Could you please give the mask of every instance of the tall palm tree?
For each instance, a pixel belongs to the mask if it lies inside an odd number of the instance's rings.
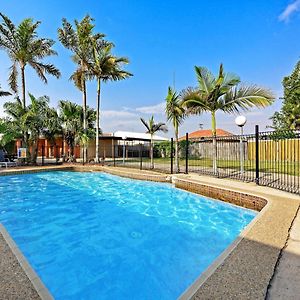
[[[140,118],[140,119],[143,124],[147,129],[146,133],[150,134],[150,168],[153,169],[154,169],[153,152],[153,135],[157,132],[161,131],[163,132],[167,132],[168,130],[166,124],[161,122],[159,123],[155,123],[153,114],[152,116],[147,123],[143,118]]]
[[[0,12],[2,19],[2,24],[0,24],[0,48],[5,50],[12,62],[10,69],[9,82],[10,87],[14,93],[18,93],[18,77],[19,71],[21,71],[22,101],[23,108],[26,108],[26,90],[25,69],[28,64],[32,67],[43,82],[47,84],[47,79],[46,74],[52,75],[59,79],[60,75],[60,71],[52,64],[44,63],[43,59],[49,56],[56,55],[58,54],[52,48],[55,42],[50,39],[38,37],[37,29],[41,22],[35,22],[29,18],[25,19],[17,26],[6,16]]]
[[[204,112],[211,112],[213,147],[213,169],[214,173],[217,173],[217,152],[216,129],[216,112],[221,111],[225,113],[236,113],[242,110],[246,111],[253,107],[265,107],[268,105],[272,104],[275,97],[271,91],[255,85],[248,86],[244,85],[239,86],[240,79],[237,75],[229,73],[225,73],[221,63],[218,76],[214,76],[207,68],[195,66],[195,69],[198,82],[198,88],[188,88],[183,93],[183,101],[190,114],[200,114]]]
[[[75,86],[82,92],[83,110],[83,127],[85,131],[87,128],[86,116],[87,102],[86,81],[89,79],[89,72],[91,68],[91,62],[93,53],[93,46],[94,40],[102,39],[103,35],[101,34],[93,34],[94,24],[92,23],[93,19],[87,15],[80,22],[75,19],[75,27],[64,18],[63,17],[62,24],[62,28],[58,28],[58,37],[63,46],[68,49],[73,53],[72,58],[73,62],[77,65],[75,72],[71,75],[70,79],[74,81]],[[86,160],[86,147],[84,147],[84,155],[83,159]]]
[[[185,109],[183,105],[183,102],[179,94],[174,90],[170,87],[168,89],[168,93],[166,99],[166,110],[167,120],[172,122],[174,128],[175,136],[175,162],[176,170],[179,174],[180,171],[179,160],[178,146],[179,134],[179,127],[182,123],[185,117]]]
[[[96,121],[96,153],[95,158],[96,162],[99,162],[99,142],[100,120],[100,104],[101,82],[114,81],[122,80],[132,76],[132,74],[122,69],[122,66],[129,63],[128,59],[124,57],[117,57],[112,55],[111,51],[114,46],[112,43],[107,42],[103,40],[94,40],[93,55],[92,71],[92,75],[97,81],[97,106],[96,113],[97,111]]]

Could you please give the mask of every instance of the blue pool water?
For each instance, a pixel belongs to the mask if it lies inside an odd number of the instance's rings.
[[[42,280],[56,299],[176,299],[216,258],[237,236],[241,231],[255,216],[255,212],[176,189],[170,185],[126,179],[102,173],[58,172],[41,173],[0,177],[0,219]]]

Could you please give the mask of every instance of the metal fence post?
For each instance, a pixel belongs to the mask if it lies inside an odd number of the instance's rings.
[[[82,151],[82,165],[86,164],[85,163],[85,150],[83,146]]]
[[[44,166],[44,159],[45,151],[45,147],[46,146],[42,145],[42,166]]]
[[[142,170],[142,163],[143,151],[142,153],[143,150],[141,142],[140,144],[139,154],[140,158],[140,170]]]
[[[60,163],[59,162],[59,156],[58,152],[59,150],[58,146],[56,146],[56,164]]]
[[[259,184],[259,126],[257,125],[255,125],[255,157],[255,180],[256,184]]]
[[[186,138],[185,153],[186,151],[185,156],[185,174],[188,174],[188,166],[189,150],[189,142],[188,133],[186,133]]]
[[[170,153],[171,163],[171,167],[170,165],[171,169],[170,167],[171,171],[171,174],[173,174],[173,138],[171,138],[171,148]]]
[[[115,153],[116,149],[116,145],[114,143],[113,150],[113,164],[114,168],[116,165]]]

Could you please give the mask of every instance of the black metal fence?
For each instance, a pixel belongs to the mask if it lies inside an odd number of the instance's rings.
[[[294,193],[300,194],[300,131],[264,132],[259,132],[258,126],[256,126],[255,134],[235,135],[215,138],[215,147],[213,137],[193,139],[189,140],[187,134],[185,140],[179,141],[179,161],[176,165],[175,152],[175,144],[173,140],[162,142],[154,142],[153,157],[153,161],[151,158],[150,143],[143,141],[133,141],[129,142],[123,141],[119,144],[114,146],[114,154],[111,160],[108,164],[116,166],[122,166],[136,168],[143,170],[155,170],[167,173],[177,173],[179,168],[179,172],[184,173],[197,173],[222,178],[230,178],[259,184]],[[214,157],[213,152],[218,154]]]
[[[61,147],[57,145],[47,147],[43,145],[37,147],[36,152],[36,164],[41,166],[48,165],[57,165],[63,163],[63,152]]]
[[[136,168],[143,170],[155,170],[166,173],[171,173],[172,164],[171,161],[173,158],[170,151],[163,151],[157,147],[157,143],[153,145],[153,157],[151,160],[151,145],[149,141],[141,140],[134,140],[130,141],[126,140],[120,140],[115,142],[113,146],[102,143],[100,143],[101,162],[106,165],[123,167]]]

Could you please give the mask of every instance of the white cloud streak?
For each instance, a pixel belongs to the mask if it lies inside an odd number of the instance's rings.
[[[279,20],[282,21],[287,22],[292,14],[299,11],[300,9],[300,0],[295,0],[297,1],[294,1],[288,5],[286,7],[283,11],[279,16]]]
[[[165,102],[161,102],[161,103],[155,105],[149,106],[140,107],[136,108],[136,111],[141,113],[148,114],[164,114],[165,112]]]
[[[112,117],[121,118],[128,118],[137,117],[137,114],[130,112],[126,110],[122,110],[118,111],[114,110],[104,110],[100,112],[103,117],[108,118],[114,118]]]

